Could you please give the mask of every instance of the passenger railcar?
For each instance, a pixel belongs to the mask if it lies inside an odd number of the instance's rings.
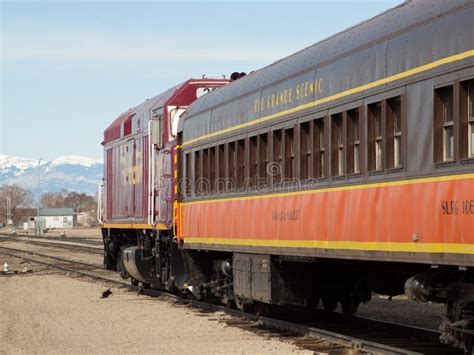
[[[165,230],[141,231],[136,241],[112,235],[112,240],[122,240],[124,275],[144,284],[187,292],[198,298],[220,298],[222,302],[263,311],[271,304],[292,304],[313,307],[321,301],[324,308],[330,312],[340,303],[345,314],[354,314],[359,304],[370,300],[372,292],[389,295],[407,294],[413,300],[446,303],[447,312],[442,324],[442,341],[471,350],[474,331],[474,33],[474,5],[472,1],[453,1],[410,1],[257,71],[196,100],[178,122],[176,175],[179,181],[174,199],[175,217]]]

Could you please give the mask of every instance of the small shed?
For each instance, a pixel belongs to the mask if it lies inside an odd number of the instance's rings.
[[[73,228],[74,224],[74,210],[71,208],[41,208],[40,211],[40,219],[44,220],[44,224],[45,228],[52,229],[57,228],[62,229]],[[30,223],[34,229],[34,222],[38,216],[30,216],[29,221],[29,225]]]

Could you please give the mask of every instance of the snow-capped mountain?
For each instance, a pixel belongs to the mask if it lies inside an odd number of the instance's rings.
[[[51,161],[41,160],[40,166],[38,166],[38,161],[24,158],[0,154],[0,184],[16,184],[29,189],[36,194],[38,185],[38,171],[40,178],[40,187],[42,193],[51,192],[57,192],[63,189],[70,191],[82,192],[91,195],[95,195],[98,184],[102,178],[103,170],[103,164],[101,159],[88,158],[74,155],[61,156]]]

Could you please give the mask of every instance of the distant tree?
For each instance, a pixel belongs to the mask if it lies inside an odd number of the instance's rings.
[[[89,212],[95,212],[96,206],[96,202],[95,198],[91,196],[84,193],[72,192],[67,192],[66,190],[62,190],[62,191],[54,193],[46,193],[42,195],[41,202],[41,206],[44,208],[73,208],[74,213]]]
[[[96,203],[95,198],[91,196],[84,193],[69,192],[64,199],[64,207],[74,208],[74,213],[89,212],[95,211],[96,207]]]
[[[55,193],[46,193],[42,194],[41,199],[41,207],[44,208],[60,208],[65,207],[65,202],[64,204],[65,196],[63,193],[59,192]]]
[[[0,205],[1,215],[0,219],[1,223],[5,224],[6,220],[7,208],[7,202],[9,199],[10,203],[11,212],[13,216],[13,221],[14,225],[16,225],[27,217],[27,210],[32,204],[33,200],[33,196],[30,190],[24,188],[14,184],[12,185],[4,185],[0,186]]]

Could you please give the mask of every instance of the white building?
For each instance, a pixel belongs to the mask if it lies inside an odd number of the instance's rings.
[[[48,229],[64,229],[73,228],[74,224],[74,212],[72,208],[41,208],[40,211],[40,221],[44,221],[43,226]],[[34,223],[37,217],[38,216],[30,216],[29,221],[29,228],[34,228]]]

